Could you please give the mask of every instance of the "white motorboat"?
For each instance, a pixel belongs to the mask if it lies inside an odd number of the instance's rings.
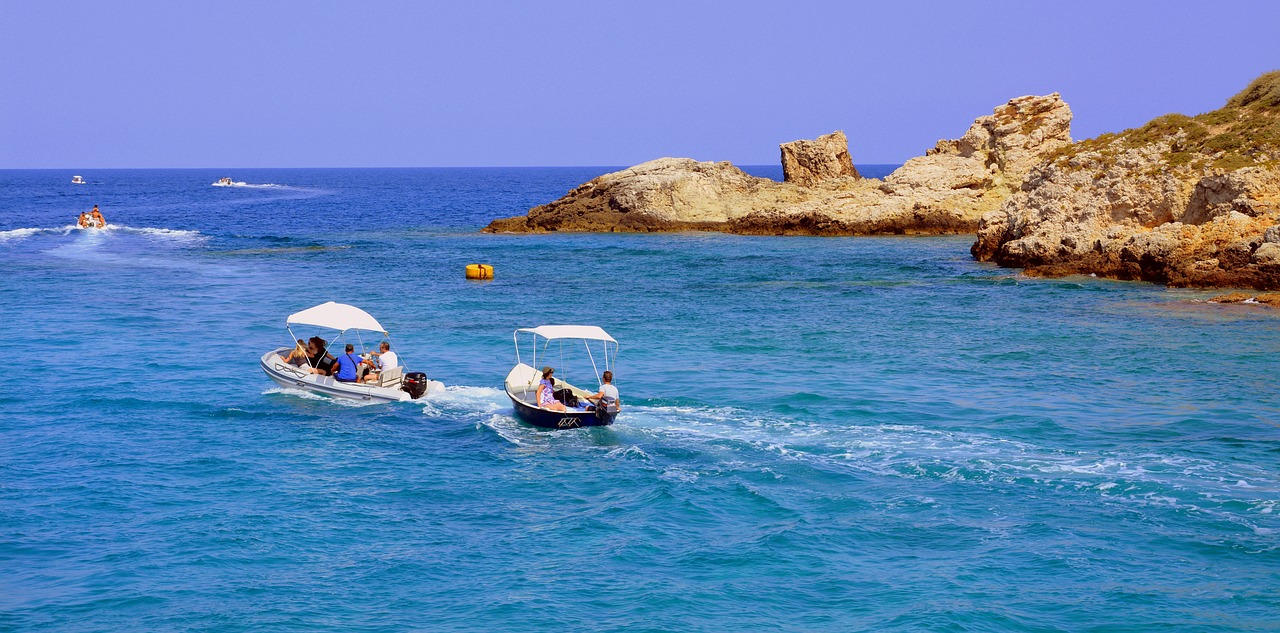
[[[233,181],[230,177],[224,177],[211,184],[214,186],[227,187],[237,186],[238,185],[242,186],[247,183]]]
[[[78,175],[74,175],[71,181],[72,184],[86,184],[86,183],[82,176]]]
[[[366,360],[371,354],[365,353],[361,332],[378,334],[390,341],[387,331],[368,313],[356,307],[331,301],[288,316],[286,324],[292,342],[297,340],[292,326],[311,326],[335,333],[326,344],[324,353],[319,355],[315,367],[308,362],[300,365],[289,364],[286,359],[294,347],[282,347],[269,351],[261,357],[260,364],[264,372],[278,385],[326,396],[368,402],[395,402],[416,399],[430,393],[444,392],[444,385],[437,381],[428,380],[423,372],[407,372],[403,366],[383,370],[376,382],[345,382],[317,371],[331,348],[341,349],[338,341],[355,343]]]
[[[504,388],[513,405],[517,417],[534,426],[553,429],[569,429],[590,426],[605,426],[613,423],[619,411],[618,405],[582,406],[588,396],[597,392],[588,392],[562,379],[570,373],[566,365],[572,361],[583,365],[589,363],[595,374],[597,385],[603,385],[602,371],[612,371],[619,347],[618,342],[600,327],[573,325],[545,325],[534,328],[520,328],[513,334],[517,363],[506,377]],[[555,399],[566,405],[560,409],[544,407],[537,402],[537,391],[543,374],[536,368],[539,362],[556,364],[562,378],[554,378]],[[528,334],[532,344],[531,365],[522,362],[520,346],[521,334]],[[592,351],[593,344],[599,344],[598,350]],[[596,351],[601,354],[597,363]]]

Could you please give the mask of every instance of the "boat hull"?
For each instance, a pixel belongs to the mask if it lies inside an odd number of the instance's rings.
[[[281,352],[288,353],[288,349],[269,352],[260,359],[260,366],[270,379],[285,388],[298,389],[319,395],[363,402],[378,403],[407,401],[412,399],[409,393],[399,389],[378,387],[369,384],[340,382],[331,377],[305,373],[300,369],[284,363],[280,357]],[[433,384],[428,393],[436,391]]]
[[[533,407],[508,392],[508,396],[511,400],[517,417],[528,424],[542,428],[555,429],[569,429],[593,426],[606,426],[613,423],[617,415],[617,411],[602,411],[598,413],[594,411],[581,412],[577,411],[554,411]]]

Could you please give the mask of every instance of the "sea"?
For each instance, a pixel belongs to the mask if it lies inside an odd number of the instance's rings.
[[[488,220],[521,214],[614,167],[567,168],[63,170],[0,171],[0,320],[8,333],[8,378],[0,389],[0,631],[1276,631],[1280,624],[1280,309],[1210,303],[1213,292],[1086,277],[1042,279],[972,260],[967,237],[762,237],[716,233],[483,235]],[[291,343],[286,315],[331,300],[360,306],[382,322],[405,365],[447,385],[445,393],[396,404],[365,405],[279,388],[258,367],[264,351]],[[543,324],[598,324],[621,343],[614,372],[624,408],[613,426],[552,432],[518,422],[500,385],[515,361],[513,331]],[[110,225],[103,231],[75,229],[76,216],[97,204]],[[559,365],[556,375],[593,388],[591,368]],[[471,262],[495,266],[491,282],[464,279]],[[780,179],[777,167],[754,167],[751,173]],[[893,166],[861,166],[865,175],[884,175]]]

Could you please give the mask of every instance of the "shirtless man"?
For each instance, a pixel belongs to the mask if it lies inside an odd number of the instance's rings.
[[[92,224],[88,212],[82,212],[79,216],[78,223],[79,228],[89,228]]]
[[[105,228],[107,224],[104,217],[99,210],[98,205],[95,204],[91,212],[91,218],[98,228]]]

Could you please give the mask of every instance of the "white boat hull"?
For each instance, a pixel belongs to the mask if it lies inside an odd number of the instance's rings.
[[[270,379],[283,387],[301,390],[320,395],[364,402],[378,403],[408,401],[412,399],[410,394],[398,388],[386,388],[364,383],[350,383],[338,381],[332,377],[307,373],[305,367],[299,368],[285,363],[281,355],[289,353],[289,349],[282,348],[265,353],[260,360],[260,366]],[[444,392],[444,385],[437,381],[430,381],[425,395]]]

